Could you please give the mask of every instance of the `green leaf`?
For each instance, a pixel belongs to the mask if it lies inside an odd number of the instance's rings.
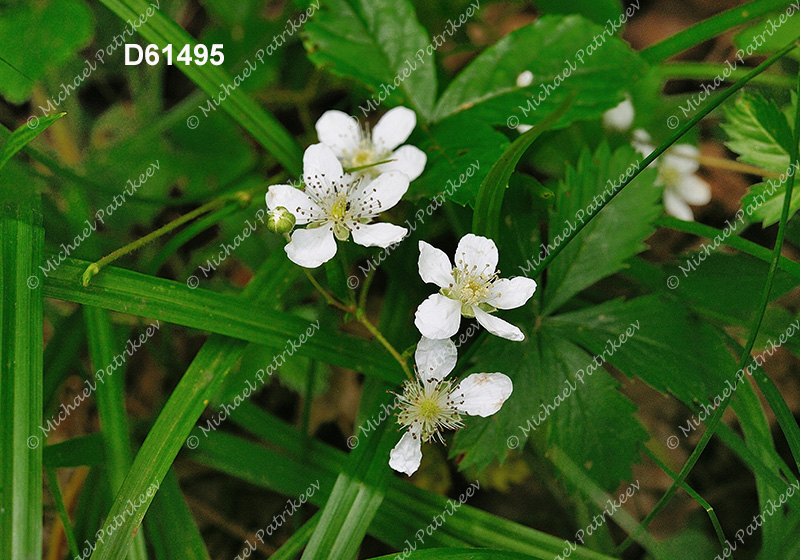
[[[781,12],[771,15],[754,25],[740,31],[734,38],[734,43],[738,49],[742,50],[745,58],[756,55],[772,54],[800,35],[800,22],[798,18],[790,17],[797,13],[796,2],[784,2],[781,7]],[[790,56],[797,57],[797,50],[790,52]]]
[[[792,141],[792,132],[787,118],[776,105],[757,93],[746,92],[740,95],[733,104],[725,107],[726,122],[722,126],[729,138],[725,146],[739,154],[739,160],[768,170],[782,172],[788,167]]]
[[[149,514],[146,519],[148,530],[148,536],[153,540],[157,560],[170,560],[174,559],[189,560],[211,560],[193,516],[186,504],[176,477],[171,468],[159,488],[159,492],[155,495]]]
[[[604,26],[608,20],[618,20],[622,12],[622,6],[619,0],[579,0],[568,3],[565,3],[558,0],[535,0],[536,7],[542,12],[546,14],[576,14],[581,15],[587,19]]]
[[[436,93],[435,60],[424,51],[432,43],[427,33],[418,21],[412,4],[407,0],[332,0],[315,4],[321,7],[309,20],[304,29],[305,47],[312,62],[339,75],[354,78],[373,90],[375,94],[360,107],[365,116],[383,103],[390,106],[407,105],[414,109],[424,122],[430,120]],[[421,60],[415,57],[422,50]]]
[[[562,251],[550,266],[544,296],[544,313],[547,314],[557,309],[582,290],[621,269],[626,261],[646,248],[643,242],[654,230],[653,222],[660,213],[661,190],[653,186],[656,172],[652,169],[646,169],[585,227]],[[639,169],[638,160],[630,147],[619,148],[613,154],[604,142],[594,155],[585,149],[575,168],[569,167],[556,192],[556,201],[550,220],[550,247],[558,247],[567,232],[580,225],[593,207],[612,196],[625,177]],[[526,271],[536,266],[529,259]],[[533,259],[539,258],[540,251],[535,249]]]
[[[3,521],[0,525],[0,557],[11,560],[26,560],[42,557],[42,453],[46,437],[40,429],[42,418],[43,295],[41,287],[31,288],[25,283],[42,261],[44,241],[39,196],[26,196],[25,202],[0,204],[0,237],[3,247],[0,253],[0,409],[0,439],[3,443],[0,453],[0,509]],[[20,190],[26,185],[13,185]]]
[[[503,197],[515,168],[520,159],[531,144],[569,109],[573,100],[572,96],[563,102],[561,106],[543,120],[514,141],[493,166],[482,182],[478,192],[473,219],[473,231],[477,234],[496,239],[498,235]]]
[[[496,550],[485,549],[481,550],[452,548],[430,548],[432,549],[419,550],[413,551],[409,550],[408,554],[404,554],[403,559],[407,558],[413,560],[553,560],[548,556],[530,556],[517,553],[513,553]],[[397,558],[397,553],[379,557],[375,557],[371,560],[393,560]]]
[[[34,120],[29,123],[36,125],[32,127],[27,123],[16,129],[6,141],[0,151],[0,168],[1,170],[12,157],[51,125],[67,113],[61,112]]]
[[[97,433],[89,435],[72,438],[56,444],[47,445],[44,449],[43,456],[43,464],[49,468],[68,468],[80,466],[95,466],[105,463],[105,449],[102,434]]]
[[[544,327],[529,336],[510,353],[507,341],[492,338],[484,348],[479,361],[472,369],[479,371],[501,371],[512,378],[515,390],[498,413],[487,419],[469,419],[465,428],[457,433],[450,455],[454,457],[464,453],[460,468],[475,467],[482,470],[495,458],[503,459],[509,448],[522,447],[529,436],[533,445],[544,455],[551,446],[558,446],[577,463],[586,466],[587,474],[602,488],[609,491],[632,476],[631,465],[638,458],[637,443],[647,439],[647,433],[633,416],[636,407],[617,390],[618,383],[601,367],[580,381],[575,372],[584,371],[593,363],[593,356],[558,333],[550,333]]]
[[[234,79],[225,72],[220,66],[191,64],[187,65],[179,64],[178,68],[208,95],[215,99],[219,97],[222,85],[228,85],[226,98],[219,104],[219,108],[225,111],[239,124],[249,132],[264,148],[275,156],[289,172],[299,175],[302,171],[302,156],[299,146],[280,123],[239,88],[233,87]],[[122,20],[136,20],[141,17],[150,16],[136,30],[148,41],[164,49],[169,43],[177,53],[187,44],[193,49],[196,41],[186,32],[168,18],[152,4],[144,0],[101,0],[102,4],[112,11]],[[209,100],[210,107],[215,107],[212,100]],[[199,119],[203,114],[193,115]]]
[[[46,0],[42,2],[27,2],[11,7],[5,6],[0,16],[0,93],[10,102],[20,104],[29,98],[35,85],[51,70],[59,67],[74,56],[79,49],[87,45],[92,35],[92,15],[87,5],[77,0]],[[56,91],[49,92],[54,102],[58,103],[61,95],[80,84],[85,79],[82,72],[90,70],[89,62],[71,77]]]
[[[425,171],[418,179],[412,182],[407,195],[408,198],[431,197],[441,193],[447,198],[460,204],[473,206],[480,186],[491,168],[490,164],[500,158],[509,145],[508,137],[496,131],[486,123],[466,115],[456,115],[430,127],[427,134],[417,146],[428,154]]]
[[[644,74],[646,66],[639,56],[621,39],[605,34],[603,28],[579,16],[542,16],[533,23],[512,32],[487,49],[453,80],[440,98],[434,113],[434,120],[438,121],[456,113],[469,111],[475,117],[493,124],[515,127],[519,124],[534,125],[554,111],[574,92],[582,92],[574,104],[556,124],[562,128],[575,120],[599,118],[604,111],[617,105],[623,99],[622,90]],[[527,70],[533,73],[533,84],[521,88],[516,86],[517,76]],[[599,47],[592,46],[597,35],[607,38]]]
[[[309,338],[295,350],[297,354],[355,370],[392,382],[402,379],[402,370],[386,351],[376,343],[353,336],[325,330],[313,329],[307,320],[287,313],[271,310],[264,314],[254,314],[252,305],[238,298],[201,289],[191,290],[183,283],[166,280],[112,267],[105,268],[102,274],[96,276],[88,287],[83,287],[80,278],[89,262],[66,258],[58,267],[52,264],[60,261],[57,255],[52,255],[44,285],[46,296],[73,302],[165,321],[269,346],[282,352],[293,347],[289,341],[297,343],[301,333]]]

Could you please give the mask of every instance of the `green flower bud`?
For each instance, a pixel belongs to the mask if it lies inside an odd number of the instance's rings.
[[[268,212],[267,221],[267,228],[272,232],[281,235],[291,232],[295,225],[296,221],[295,216],[282,206]]]

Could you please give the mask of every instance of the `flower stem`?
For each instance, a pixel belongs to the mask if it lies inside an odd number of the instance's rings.
[[[307,268],[301,267],[306,276],[315,288],[324,298],[328,304],[350,313],[354,311],[354,307],[345,305],[327,291],[314,277]]]
[[[356,315],[359,322],[366,327],[369,332],[387,349],[398,362],[409,379],[414,379],[414,375],[409,368],[405,359],[401,355],[382,334],[368,319],[365,312],[361,309],[356,311]]]
[[[223,196],[213,200],[182,216],[168,223],[160,228],[141,238],[116,250],[88,266],[82,276],[82,286],[87,286],[93,277],[99,273],[105,266],[115,261],[121,257],[137,250],[148,243],[170,232],[201,215],[232,203],[236,203],[245,206],[250,202],[251,198],[249,194],[242,191]]]

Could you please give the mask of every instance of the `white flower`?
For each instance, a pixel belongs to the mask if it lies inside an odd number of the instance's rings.
[[[454,381],[445,379],[453,370],[457,361],[456,347],[451,340],[433,340],[422,337],[414,354],[417,365],[417,379],[405,381],[403,394],[398,396],[398,422],[407,430],[390,454],[389,464],[393,469],[411,476],[418,468],[422,457],[421,443],[437,438],[443,443],[442,431],[462,428],[461,414],[476,415],[487,417],[497,412],[513,391],[513,382],[503,373],[475,373],[470,375],[453,388]]]
[[[697,147],[689,144],[681,144],[670,147],[658,160],[658,176],[655,184],[664,186],[663,200],[666,213],[685,221],[693,221],[694,217],[690,205],[699,206],[707,204],[711,199],[711,192],[710,185],[704,180],[695,174],[699,168],[698,157],[700,153]],[[637,129],[634,133],[633,147],[646,158],[655,148],[650,142],[650,135],[642,129]]]
[[[635,114],[634,107],[629,96],[615,107],[607,111],[603,115],[603,123],[605,127],[620,131],[624,131],[629,129],[633,122]]]
[[[345,168],[350,169],[371,165],[357,172],[372,178],[389,171],[398,171],[407,175],[410,181],[415,179],[423,172],[427,158],[426,154],[414,146],[406,145],[398,148],[409,136],[416,125],[416,115],[412,110],[402,107],[397,107],[388,111],[375,126],[371,133],[362,130],[355,118],[343,112],[335,110],[326,111],[316,123],[316,129],[320,142],[330,147],[342,163]],[[391,160],[387,163],[372,166],[374,163]]]
[[[467,233],[460,241],[457,248],[454,267],[444,252],[420,240],[419,272],[424,282],[437,284],[441,289],[439,293],[429,296],[418,308],[415,315],[415,324],[425,338],[446,339],[456,334],[460,325],[461,317],[474,318],[491,333],[504,338],[517,341],[523,340],[524,336],[520,329],[490,314],[497,309],[512,309],[524,305],[536,290],[536,282],[526,277],[517,277],[509,279],[499,279],[497,270],[498,252],[493,240]]]
[[[516,81],[516,87],[523,88],[529,86],[533,83],[534,76],[531,71],[525,70],[517,76]]]
[[[275,185],[270,187],[266,195],[266,204],[271,211],[283,206],[295,216],[297,225],[309,224],[308,228],[295,230],[285,250],[290,260],[303,267],[314,268],[331,259],[337,252],[336,239],[346,241],[352,232],[353,241],[361,245],[385,247],[398,242],[406,235],[408,229],[388,223],[369,224],[373,218],[396,205],[408,188],[409,180],[404,174],[397,172],[386,173],[371,182],[367,179],[344,173],[341,164],[331,149],[323,144],[316,144],[308,147],[303,155],[305,191],[289,185]]]

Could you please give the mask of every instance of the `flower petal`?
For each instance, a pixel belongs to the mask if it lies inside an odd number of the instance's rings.
[[[381,173],[393,171],[398,171],[404,173],[411,182],[422,174],[427,161],[427,155],[417,147],[409,145],[405,145],[394,151],[387,159],[394,160],[387,163],[376,166],[376,170]]]
[[[463,380],[453,391],[452,398],[456,401],[455,408],[460,411],[470,415],[477,415],[483,417],[490,416],[498,412],[513,390],[513,384],[510,378],[502,373],[474,373]]]
[[[312,197],[325,198],[331,197],[334,191],[332,182],[340,183],[344,175],[342,165],[331,148],[324,144],[318,143],[310,146],[305,150],[303,160],[304,171],[303,176],[307,191]]]
[[[372,133],[372,140],[377,153],[390,152],[403,143],[410,135],[416,125],[416,116],[413,110],[403,107],[395,107],[386,113],[375,126]]]
[[[365,178],[361,180],[363,184],[357,195],[357,204],[361,205],[363,217],[373,217],[395,206],[407,191],[409,186],[409,178],[403,173],[396,171],[382,174],[372,181]]]
[[[290,260],[299,265],[308,268],[315,268],[328,261],[336,254],[337,246],[331,226],[327,225],[320,227],[295,230],[291,237],[291,242],[285,246],[285,250]]]
[[[454,343],[449,339],[430,339],[423,336],[417,346],[415,353],[415,360],[420,377],[425,381],[430,382],[436,380],[442,380],[455,368],[457,361],[457,350]]]
[[[436,293],[428,297],[418,308],[415,313],[415,325],[423,336],[432,339],[442,339],[449,338],[457,333],[461,320],[461,305],[459,301],[448,298],[443,295]]]
[[[528,70],[525,70],[517,76],[515,83],[517,87],[522,88],[530,86],[533,82],[534,76],[532,72]]]
[[[409,429],[402,437],[396,446],[391,450],[390,455],[389,464],[392,469],[410,476],[418,470],[422,458],[421,443],[419,436]]]
[[[368,247],[375,246],[385,248],[402,240],[408,232],[407,228],[388,223],[378,223],[374,224],[356,224],[351,231],[354,242],[360,245]]]
[[[625,131],[632,125],[635,114],[634,107],[630,98],[627,98],[615,107],[607,111],[603,115],[603,123],[606,127],[621,131]]]
[[[424,282],[435,284],[441,288],[449,287],[453,283],[452,266],[448,257],[444,252],[423,241],[419,241],[420,256],[418,261],[419,273]]]
[[[454,260],[457,267],[490,275],[496,271],[498,260],[498,251],[494,241],[485,237],[478,236],[470,233],[464,236],[459,242],[456,251]]]
[[[663,200],[666,213],[684,221],[694,221],[694,218],[692,210],[684,200],[670,189],[664,189]]]
[[[689,205],[701,206],[709,203],[711,199],[711,189],[709,184],[701,178],[695,175],[689,175],[676,185],[675,189],[678,195],[686,201]]]
[[[524,335],[520,329],[504,320],[487,313],[476,306],[473,306],[473,311],[478,322],[491,333],[504,338],[514,341],[520,341],[524,340]]]
[[[537,286],[535,281],[526,277],[515,277],[510,279],[500,279],[494,282],[492,286],[492,297],[485,302],[499,309],[511,309],[519,307],[525,304],[532,296]]]
[[[290,185],[273,185],[268,190],[266,197],[266,202],[267,206],[270,210],[274,210],[278,207],[284,207],[295,216],[297,225],[301,225],[306,224],[320,216],[322,212],[318,205],[311,200],[306,193]]]
[[[698,148],[689,144],[681,144],[674,146],[662,156],[662,165],[671,169],[682,175],[690,175],[695,173],[700,168],[697,159],[700,153]]]
[[[335,110],[329,110],[324,113],[317,122],[315,126],[320,143],[324,144],[330,147],[339,158],[343,157],[354,152],[359,149],[362,138],[361,128],[355,118],[343,112]]]

